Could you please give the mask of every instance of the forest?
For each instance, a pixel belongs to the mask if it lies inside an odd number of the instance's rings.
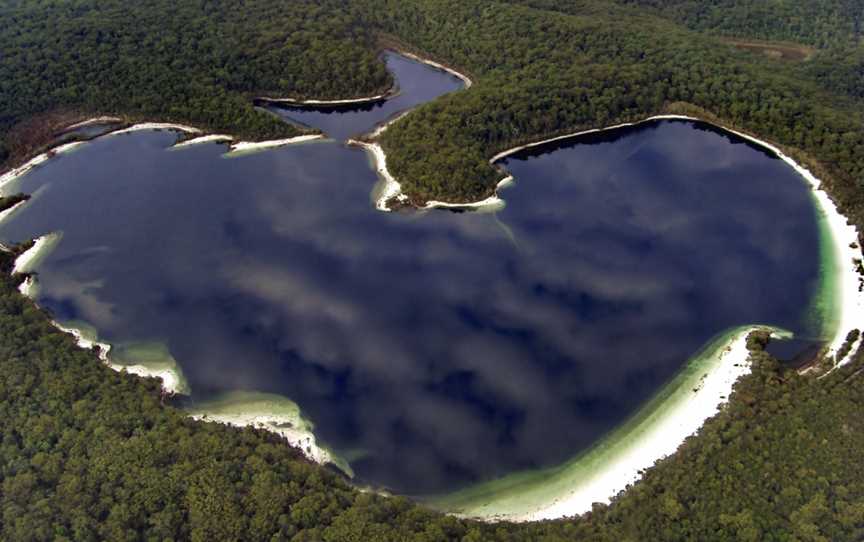
[[[676,21],[690,28],[720,35],[735,36],[810,44],[822,48],[859,45],[864,34],[864,12],[859,1],[851,0],[830,0],[793,2],[749,0],[722,0],[710,2],[695,0],[615,0],[621,3],[648,7],[656,13]]]
[[[383,44],[400,44],[470,73],[476,85],[423,106],[393,125],[382,140],[391,169],[416,203],[432,198],[453,201],[485,197],[502,174],[487,162],[499,150],[541,138],[667,112],[691,113],[775,141],[829,182],[830,193],[858,226],[864,224],[864,132],[860,22],[864,2],[845,1],[777,3],[731,0],[710,4],[695,1],[485,0],[236,0],[230,1],[11,0],[0,1],[0,141],[0,159],[7,168],[50,142],[48,136],[28,140],[36,122],[60,123],[99,114],[184,123],[254,139],[294,135],[296,129],[254,109],[251,97],[262,94],[321,99],[364,96],[389,88],[392,81],[377,56]],[[786,368],[764,351],[766,336],[751,337],[754,372],[738,382],[727,406],[673,456],[658,462],[637,484],[582,517],[531,524],[489,524],[439,514],[409,500],[359,491],[333,471],[311,464],[272,433],[190,420],[162,396],[158,381],[114,372],[51,325],[49,316],[16,291],[22,276],[9,276],[14,259],[24,246],[0,251],[0,536],[4,540],[255,540],[331,541],[788,540],[864,540],[864,421],[859,413],[864,397],[864,351],[854,352],[852,363],[820,380]],[[814,59],[799,63],[780,62],[725,45],[721,36],[796,41],[819,48]],[[0,201],[0,211],[21,199],[12,196]]]
[[[118,115],[131,121],[152,120],[190,124],[209,132],[227,132],[244,139],[256,140],[288,137],[299,134],[297,128],[253,107],[252,98],[261,94],[299,98],[339,98],[371,95],[390,88],[393,81],[378,57],[373,35],[339,0],[295,1],[290,9],[274,0],[172,2],[165,0],[126,1],[112,0],[96,2],[84,1],[0,2],[0,97],[0,169],[18,162],[50,142],[50,137],[29,138],[36,128],[46,124],[54,131],[77,120],[100,115]]]

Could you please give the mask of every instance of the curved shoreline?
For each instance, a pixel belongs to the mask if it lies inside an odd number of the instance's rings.
[[[830,294],[838,298],[837,323],[830,326],[829,354],[837,354],[849,330],[864,328],[864,296],[858,290],[860,278],[855,260],[861,258],[856,227],[849,225],[829,196],[821,187],[821,183],[809,170],[798,164],[774,145],[721,125],[700,118],[681,115],[657,115],[639,121],[572,133],[512,148],[497,154],[490,159],[491,164],[523,150],[589,134],[617,129],[665,119],[694,121],[707,124],[756,144],[769,151],[792,167],[809,183],[821,217],[830,232],[834,252],[832,265],[826,272],[837,288]],[[589,489],[568,487],[543,504],[532,501],[530,511],[510,509],[500,503],[480,505],[476,509],[468,507],[466,515],[477,514],[491,520],[503,519],[521,521],[555,518],[590,510],[590,502],[608,499],[624,487],[600,498],[594,498],[591,487],[602,487],[605,493],[624,482],[624,486],[638,479],[638,467],[633,475],[635,461],[646,461],[644,450],[640,448],[627,456],[640,456],[630,462],[613,463],[603,470],[602,482],[589,481]],[[376,208],[389,212],[387,202],[395,198],[406,202],[407,196],[401,192],[401,186],[387,169],[385,153],[379,143],[351,140],[349,144],[360,146],[371,154],[378,172],[385,182],[383,193],[377,200]],[[58,146],[32,159],[22,166],[0,176],[0,194],[4,185],[15,180],[54,155],[79,146],[83,142],[73,142]],[[504,204],[496,192],[514,179],[509,175],[498,183],[492,196],[479,202],[455,203],[428,201],[421,209],[441,208],[493,208]],[[657,459],[674,452],[687,436],[698,430],[706,419],[714,415],[722,400],[712,413],[701,419],[701,409],[681,409],[680,415],[688,423],[697,420],[696,429],[677,440],[663,433],[663,445],[673,447],[671,452],[662,452],[658,458],[648,454],[649,466]],[[66,328],[55,322],[58,328],[74,335],[83,348],[101,347],[100,357],[112,368],[149,376],[163,376],[158,373],[137,373],[138,366],[116,366],[107,359],[110,345],[86,338],[82,332],[73,328]],[[246,152],[324,138],[320,135],[307,135],[294,138],[253,143],[240,142],[233,144],[228,152]],[[108,136],[150,129],[171,129],[193,134],[202,134],[200,130],[189,126],[161,123],[144,123],[104,134]],[[746,336],[734,338],[720,358],[739,360],[733,366],[744,366],[747,362],[738,358],[742,342],[746,345]],[[235,141],[231,136],[213,134],[178,143],[175,147],[218,141]],[[403,116],[392,119],[374,131],[375,138]],[[518,500],[530,499],[528,491],[519,490]],[[555,483],[547,480],[541,490],[548,497],[549,486]],[[29,280],[23,288],[29,292],[35,284]],[[847,363],[849,355],[837,361],[837,367]],[[163,378],[166,390],[175,383]],[[739,376],[742,372],[728,382],[729,390]],[[660,427],[664,420],[659,420],[656,427]],[[696,406],[704,407],[709,401]]]
[[[219,423],[240,427],[248,426],[263,429],[281,436],[292,446],[298,449],[309,459],[320,464],[332,464],[352,479],[354,474],[348,462],[338,456],[325,446],[319,443],[315,434],[313,424],[303,417],[299,405],[287,398],[279,395],[247,391],[225,392],[213,399],[207,400],[185,409],[187,414],[194,419]]]
[[[0,225],[11,216],[14,212],[22,207],[28,200],[24,200],[19,202],[12,206],[0,212]]]
[[[383,183],[383,187],[375,200],[375,206],[377,210],[384,212],[392,211],[388,204],[393,198],[400,204],[408,203],[408,196],[401,191],[401,185],[389,171],[386,165],[386,155],[383,148],[377,140],[388,128],[409,114],[414,108],[410,108],[397,114],[392,118],[377,126],[371,131],[359,139],[350,139],[346,141],[346,145],[361,147],[371,155],[373,167]],[[428,201],[422,209],[446,208],[457,209],[482,209],[497,210],[503,207],[504,202],[494,194],[483,201],[463,204],[456,204],[434,201]],[[393,48],[394,52],[408,58],[446,72],[460,79],[465,84],[462,90],[466,90],[473,85],[473,81],[465,75],[449,67],[418,55]],[[495,189],[502,188],[513,181],[511,176],[499,182]]]
[[[446,72],[462,80],[465,85],[464,91],[468,89],[473,85],[473,81],[467,76],[443,64],[434,61],[428,58],[425,58],[416,54],[396,49],[393,49],[401,55],[414,60],[431,66]]]
[[[168,148],[181,149],[197,145],[216,142],[229,144],[229,150],[223,155],[231,157],[325,138],[324,134],[307,134],[284,139],[250,142],[238,140],[233,136],[222,134],[206,134],[201,130],[191,126],[173,123],[143,122],[107,132],[90,139],[60,144],[35,156],[20,166],[9,170],[0,176],[0,196],[5,196],[4,187],[22,177],[40,165],[57,155],[68,152],[90,142],[102,138],[149,130],[168,130],[196,136],[189,139],[179,141]],[[68,126],[64,131],[88,125],[114,120],[116,117],[96,117]],[[0,217],[4,218],[9,215],[3,213]]]
[[[257,142],[249,142],[239,141],[231,143],[228,151],[222,157],[233,157],[237,156],[284,146],[291,145],[317,140],[322,140],[326,137],[321,134],[311,134],[276,140],[272,140]]]
[[[31,247],[19,255],[15,260],[11,274],[21,274],[30,273],[53,249],[63,236],[58,232],[53,232],[41,236],[36,239]]]
[[[62,324],[56,320],[52,320],[52,324],[58,329],[74,337],[79,347],[88,350],[98,347],[99,357],[106,366],[117,372],[125,372],[142,377],[152,377],[162,379],[162,392],[172,395],[188,395],[190,390],[179,367],[173,368],[166,367],[160,368],[149,367],[142,364],[126,365],[112,361],[109,354],[112,348],[112,344],[105,342],[100,342],[98,338],[77,327]]]
[[[68,142],[49,149],[42,153],[35,156],[20,166],[11,169],[0,176],[0,196],[5,196],[4,187],[12,182],[25,175],[38,166],[56,155],[65,153],[78,147],[85,143],[81,141]]]
[[[372,104],[382,102],[397,96],[400,92],[398,86],[394,86],[385,92],[374,96],[346,99],[327,100],[286,98],[276,98],[264,96],[256,97],[252,100],[268,104],[304,107],[321,107]],[[430,66],[455,76],[462,81],[467,89],[473,85],[473,81],[467,76],[454,69],[425,57],[393,47],[385,48],[399,55]]]
[[[640,125],[661,120],[683,120],[703,123],[746,140],[768,151],[791,167],[810,185],[821,224],[829,234],[830,249],[833,254],[828,259],[833,261],[823,262],[823,282],[827,283],[829,291],[824,293],[830,298],[823,301],[829,305],[825,311],[840,313],[823,315],[827,325],[825,331],[828,341],[828,355],[834,355],[840,350],[849,332],[856,329],[864,330],[864,292],[858,291],[863,278],[858,269],[858,264],[862,259],[858,230],[842,215],[829,195],[822,187],[822,183],[810,170],[799,164],[775,145],[750,135],[708,120],[686,115],[664,114],[648,117],[639,121],[618,124],[607,127],[584,130],[529,143],[502,151],[490,158],[489,163],[493,164],[518,152],[586,135]],[[498,198],[497,189],[494,195],[482,201],[460,205],[463,207],[478,206]],[[837,360],[837,366],[842,366],[852,358],[849,353],[843,359]],[[448,204],[455,207],[460,204]],[[513,178],[509,175],[505,180]]]
[[[218,400],[204,402],[197,408],[186,412],[194,419],[226,424],[240,427],[247,426],[265,429],[279,435],[311,461],[321,464],[331,463],[350,478],[354,476],[349,463],[318,442],[311,423],[302,417],[299,407],[288,398],[273,395],[246,392],[239,394],[230,394]],[[139,361],[139,357],[148,358],[147,354],[122,356],[120,351],[132,349],[127,345],[115,349],[113,344],[98,340],[97,331],[87,324],[64,323],[51,319],[52,325],[59,330],[73,336],[78,346],[86,350],[98,349],[98,356],[102,363],[114,371],[161,379],[163,393],[170,395],[191,395],[191,391],[180,365],[166,349],[157,360]],[[13,273],[27,273],[47,255],[61,238],[57,232],[39,237],[32,247],[16,258]],[[38,284],[33,276],[28,276],[19,287],[19,291],[36,303],[34,298]],[[117,351],[119,357],[132,359],[128,364],[112,358],[112,351]]]
[[[401,186],[390,173],[386,165],[386,156],[380,144],[376,142],[368,142],[352,139],[350,139],[345,143],[350,146],[356,146],[365,150],[370,156],[372,160],[372,164],[383,184],[381,190],[376,199],[375,204],[376,209],[383,212],[389,212],[393,210],[388,205],[391,200],[395,199],[401,203],[407,202],[407,197],[401,190]]]
[[[255,97],[253,101],[269,104],[288,106],[305,107],[325,107],[332,106],[336,107],[348,105],[361,105],[372,104],[382,102],[396,95],[398,91],[392,90],[385,93],[374,96],[350,99],[334,100],[300,100],[292,98]]]
[[[697,433],[706,420],[717,414],[723,407],[737,380],[751,371],[747,339],[753,331],[764,330],[779,336],[788,332],[768,326],[753,325],[734,328],[717,336],[691,358],[684,368],[633,416],[604,436],[583,453],[559,466],[537,471],[518,472],[432,501],[437,507],[460,516],[492,521],[537,521],[578,515],[590,511],[594,502],[609,503],[613,497],[640,479],[643,471],[652,467],[657,460],[672,455],[687,438]]]
[[[74,336],[79,347],[89,350],[99,346],[99,357],[105,365],[114,370],[120,372],[124,371],[144,377],[157,377],[162,379],[162,389],[169,394],[189,394],[189,389],[178,363],[173,367],[166,366],[159,368],[149,367],[143,364],[134,364],[126,365],[113,362],[108,355],[113,345],[99,341],[95,331],[87,331],[71,325],[65,325],[55,320],[50,320],[57,329]],[[15,260],[11,274],[29,274],[19,286],[19,292],[30,299],[38,307],[35,298],[38,291],[38,281],[30,273],[56,246],[62,240],[62,233],[55,232],[38,237],[29,249],[19,255]]]
[[[79,347],[88,350],[98,347],[98,356],[102,363],[113,370],[143,377],[161,378],[163,392],[169,395],[189,395],[191,391],[180,366],[172,357],[147,363],[133,357],[129,363],[121,363],[112,358],[113,345],[99,340],[97,332],[87,324],[63,323],[52,319],[52,325],[62,332],[72,335]],[[305,421],[292,429],[284,424],[298,421],[278,413],[258,411],[247,413],[239,403],[232,412],[208,416],[204,413],[193,418],[205,417],[211,421],[238,426],[246,425],[265,428],[285,438],[290,445],[296,447],[310,460],[320,463],[332,463],[349,476],[353,474],[348,463],[317,443],[310,424]],[[0,195],[3,187],[14,182],[54,156],[79,147],[98,138],[150,130],[169,130],[193,135],[204,134],[201,130],[190,126],[167,123],[141,123],[108,132],[86,141],[76,141],[59,145],[36,156],[24,164],[0,176]],[[177,142],[165,150],[182,149],[201,144],[220,142],[231,144],[222,157],[231,157],[288,145],[324,139],[323,135],[313,134],[278,140],[255,142],[236,141],[231,135],[209,134]],[[63,237],[58,231],[37,238],[31,247],[15,259],[12,274],[28,274],[18,289],[35,304],[38,291],[38,280],[29,274]],[[26,199],[0,213],[0,222],[27,203]],[[104,116],[80,122],[73,126],[80,127],[105,121]],[[282,403],[291,403],[286,397]]]
[[[662,429],[670,423],[668,419],[655,419],[657,426],[641,429],[654,435],[641,444],[635,442],[623,459],[613,459],[611,463],[597,464],[595,471],[573,479],[573,468],[578,472],[579,458],[558,467],[533,475],[546,477],[536,486],[526,483],[533,473],[512,475],[461,492],[438,501],[447,509],[465,515],[490,520],[527,521],[558,518],[590,511],[593,501],[608,501],[617,493],[639,479],[639,470],[649,468],[657,460],[673,453],[688,436],[696,433],[706,420],[717,412],[734,384],[745,371],[729,375],[713,398],[718,399],[712,412],[705,413],[706,399],[674,413],[678,426]],[[823,297],[823,332],[828,340],[827,356],[837,356],[850,331],[864,328],[864,293],[860,292],[861,277],[858,268],[862,258],[857,228],[849,224],[814,175],[774,145],[739,131],[699,118],[681,115],[656,115],[637,122],[617,124],[606,128],[585,130],[515,147],[496,154],[489,161],[493,164],[520,151],[589,134],[623,128],[660,120],[685,120],[705,123],[755,144],[768,151],[794,169],[810,187],[823,236],[822,244],[828,248],[822,259],[821,290],[815,295]],[[734,338],[729,347],[735,367],[747,365],[746,334]],[[588,455],[609,452],[603,442],[596,445]],[[841,359],[836,359],[834,368],[850,362],[853,349]],[[498,198],[497,189],[493,196],[473,205],[483,205]],[[625,438],[620,433],[628,423],[613,431],[613,438]],[[587,463],[599,463],[596,456]],[[495,489],[496,484],[504,488],[499,491]],[[679,431],[685,425],[689,431]]]

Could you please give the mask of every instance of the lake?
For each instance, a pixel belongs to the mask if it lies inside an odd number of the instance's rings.
[[[2,242],[15,242],[58,231],[63,238],[38,267],[38,302],[60,321],[95,327],[101,340],[117,345],[161,345],[182,367],[194,404],[240,390],[277,394],[297,402],[320,440],[349,462],[359,482],[414,496],[442,494],[514,472],[559,464],[576,455],[633,414],[717,334],[744,324],[769,324],[794,331],[800,339],[816,337],[820,323],[811,310],[820,280],[820,236],[810,187],[783,162],[740,139],[691,121],[657,121],[515,155],[502,162],[517,181],[500,193],[507,205],[497,213],[377,212],[370,196],[377,179],[365,152],[331,139],[227,159],[223,145],[212,143],[174,150],[175,133],[146,131],[100,138],[40,166],[7,190],[34,193],[32,200],[0,227]],[[390,54],[388,61],[399,81],[404,108],[461,87],[458,78]],[[340,138],[367,131],[399,110],[388,103],[356,112],[287,114]]]

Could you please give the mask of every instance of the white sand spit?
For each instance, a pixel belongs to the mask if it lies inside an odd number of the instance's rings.
[[[771,151],[794,169],[810,184],[822,218],[830,233],[834,256],[836,260],[833,266],[835,275],[822,278],[827,281],[830,289],[837,289],[827,295],[836,295],[835,303],[828,303],[836,313],[822,316],[834,319],[836,329],[832,337],[828,337],[828,355],[836,355],[844,343],[849,332],[855,329],[864,331],[864,293],[859,288],[862,278],[858,269],[862,256],[857,228],[848,221],[841,213],[826,191],[821,186],[821,182],[807,169],[797,163],[775,146],[746,134],[721,127]],[[851,361],[853,349],[843,359],[838,360],[837,367],[843,366]]]
[[[282,98],[260,97],[256,100],[289,105],[306,106],[320,106],[341,105],[360,104],[380,101],[386,98],[392,97],[393,93],[388,92],[373,96],[349,99],[329,100],[318,100],[312,99],[306,100],[302,100],[291,98]]]
[[[386,157],[382,148],[378,143],[355,140],[348,140],[347,144],[362,148],[368,152],[372,158],[375,169],[383,183],[383,186],[376,199],[375,207],[380,211],[388,212],[392,210],[388,206],[389,201],[394,198],[403,201],[407,199],[405,195],[401,192],[401,186],[393,177],[389,172],[386,165]]]
[[[13,268],[12,273],[28,273],[34,270],[45,257],[56,245],[62,237],[62,233],[55,232],[38,237],[30,248],[16,258]]]
[[[231,144],[229,151],[223,156],[232,157],[270,149],[283,146],[297,144],[311,141],[324,139],[324,136],[319,134],[309,134],[285,139],[256,142],[238,142]]]
[[[150,130],[168,130],[179,131],[194,134],[200,134],[202,130],[189,126],[170,123],[160,123],[152,122],[150,123],[142,123],[108,133],[101,137],[105,137],[115,135],[120,135],[139,131]]]
[[[490,482],[487,486],[455,496],[451,500],[462,514],[492,520],[526,521],[559,518],[588,512],[594,502],[606,502],[640,477],[640,472],[658,460],[675,452],[688,436],[695,434],[707,419],[715,415],[730,393],[735,382],[750,370],[745,338],[755,327],[738,329],[718,351],[719,356],[692,394],[668,398],[636,426],[618,428],[620,432],[591,450],[587,456],[542,474],[536,483],[503,480]],[[829,326],[829,355],[836,354],[852,329],[864,329],[864,293],[859,291],[861,280],[858,269],[862,256],[856,228],[850,225],[810,171],[798,164],[774,145],[721,125],[714,125],[771,151],[798,172],[810,184],[822,219],[830,232],[831,252],[834,260],[824,267],[832,276],[822,277],[828,287],[828,309],[837,313],[821,315],[834,321]],[[491,164],[522,150],[581,135],[663,119],[676,119],[706,122],[702,119],[678,115],[659,115],[634,123],[625,123],[602,129],[586,130],[512,148],[492,156]],[[850,356],[838,361],[838,366],[848,363]]]
[[[11,207],[1,212],[0,213],[0,225],[13,214],[17,210],[21,208],[26,202],[26,201],[21,201],[17,203]]]
[[[212,134],[193,138],[177,143],[170,148],[175,149],[179,149],[212,142],[229,142],[234,140],[232,136],[220,134]]]

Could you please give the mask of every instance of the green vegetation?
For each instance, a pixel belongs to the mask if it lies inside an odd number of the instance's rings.
[[[182,122],[254,139],[293,135],[296,129],[252,108],[251,96],[268,93],[303,98],[343,98],[373,94],[392,84],[376,55],[378,42],[402,43],[469,72],[477,85],[423,106],[394,125],[382,138],[390,167],[416,202],[433,199],[455,201],[485,197],[501,175],[487,161],[497,151],[548,136],[627,121],[666,111],[700,115],[777,142],[827,180],[832,194],[856,224],[864,225],[864,116],[862,110],[861,2],[766,2],[725,0],[714,7],[695,1],[416,0],[230,1],[10,0],[0,1],[0,141],[0,162],[6,167],[41,149],[62,125],[93,114],[117,114],[127,118]],[[194,421],[162,400],[158,382],[112,371],[51,326],[49,318],[15,290],[21,277],[9,277],[15,253],[0,251],[0,534],[3,540],[546,540],[861,540],[864,536],[864,419],[858,414],[864,397],[864,354],[859,348],[849,365],[819,380],[784,369],[762,350],[766,337],[753,338],[755,372],[739,382],[728,406],[675,454],[648,471],[641,482],[583,518],[527,525],[488,525],[440,515],[401,498],[386,498],[352,488],[339,474],[311,464],[273,433]],[[710,29],[724,36],[801,42],[826,49],[804,64],[786,63],[736,50],[699,31]]]
[[[857,452],[864,446],[864,422],[858,412],[864,397],[864,357],[859,350],[852,364],[820,380],[783,370],[762,348],[766,337],[753,338],[755,372],[740,381],[728,406],[675,454],[647,472],[643,481],[618,497],[611,507],[597,505],[591,514],[572,520],[527,524],[483,524],[436,514],[400,497],[383,497],[353,489],[339,474],[310,463],[272,432],[193,421],[181,410],[163,404],[159,382],[113,371],[102,364],[95,353],[78,349],[73,338],[54,329],[46,315],[15,290],[18,280],[9,276],[14,254],[0,253],[0,504],[0,537],[4,540],[155,540],[434,541],[691,540],[859,540],[864,534],[864,469]]]
[[[695,0],[615,0],[620,3],[647,6],[660,16],[668,17],[692,29],[728,36],[746,37],[805,43],[822,48],[859,44],[864,36],[864,10],[859,0],[797,0],[793,2],[756,0],[717,0],[710,2]]]
[[[861,204],[857,184],[864,171],[864,117],[858,104],[862,63],[844,54],[842,63],[826,52],[805,65],[785,65],[741,51],[671,21],[680,21],[698,29],[695,2],[664,3],[664,8],[632,2],[530,0],[499,2],[484,0],[358,0],[298,1],[289,10],[274,0],[174,3],[152,0],[131,6],[121,0],[58,2],[10,3],[2,10],[0,92],[7,104],[0,119],[1,161],[16,162],[40,148],[71,115],[118,114],[128,118],[178,121],[254,139],[291,136],[297,129],[253,108],[251,97],[262,94],[325,99],[375,94],[393,83],[376,57],[377,43],[402,43],[467,71],[479,81],[475,88],[428,104],[395,125],[383,138],[390,168],[414,202],[477,200],[490,194],[501,175],[486,162],[496,151],[545,137],[685,109],[770,139],[822,169],[835,182],[834,196],[854,214]],[[799,40],[789,15],[763,17],[767,30],[757,31],[742,23],[759,20],[760,8],[752,2],[727,0],[722,16],[741,37]],[[855,6],[806,2],[781,8],[806,21],[832,21]],[[858,25],[831,33],[847,48],[857,43]],[[815,32],[808,43],[820,44]]]
[[[241,2],[195,2],[99,0],[85,1],[0,2],[0,93],[3,105],[0,114],[0,166],[11,155],[16,162],[48,142],[52,134],[70,121],[98,114],[118,114],[133,120],[155,120],[189,123],[210,131],[225,131],[250,140],[296,136],[298,129],[254,108],[251,99],[257,95],[339,98],[378,93],[393,83],[377,55],[370,32],[338,0],[294,1],[292,8],[271,0],[252,0]]]
[[[838,93],[847,95],[857,99],[864,99],[864,45],[854,49],[836,49],[822,53],[812,62],[805,67],[806,74],[818,80],[823,87]]]
[[[475,200],[488,196],[501,176],[486,160],[501,150],[550,136],[640,119],[669,111],[694,114],[775,142],[830,181],[833,195],[857,223],[862,219],[860,181],[864,176],[864,117],[861,106],[840,92],[829,92],[817,78],[804,75],[801,65],[781,62],[744,52],[640,11],[617,8],[614,17],[563,13],[511,4],[488,6],[488,2],[436,0],[408,3],[378,0],[373,21],[386,32],[469,70],[478,81],[469,91],[453,94],[425,105],[392,126],[381,139],[393,174],[416,203],[431,199],[448,201]]]

